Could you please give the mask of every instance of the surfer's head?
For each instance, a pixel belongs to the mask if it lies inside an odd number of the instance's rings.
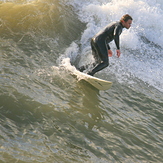
[[[124,14],[120,20],[121,24],[122,22],[123,27],[127,28],[128,29],[131,27],[132,21],[133,20],[131,16],[128,14],[125,15]]]

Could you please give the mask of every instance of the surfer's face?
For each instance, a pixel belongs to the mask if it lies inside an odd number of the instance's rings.
[[[131,27],[132,21],[130,18],[129,20],[125,22],[126,21],[122,21],[122,25],[127,29],[129,29]]]

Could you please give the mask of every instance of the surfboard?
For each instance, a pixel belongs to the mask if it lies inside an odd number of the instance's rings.
[[[97,89],[100,90],[106,90],[111,88],[112,84],[112,82],[110,81],[105,80],[92,76],[89,75],[85,73],[81,72],[80,71],[76,69],[76,67],[71,65],[70,60],[70,58],[67,58],[63,60],[62,63],[63,67],[67,68],[65,69],[69,71],[70,71],[70,72],[73,76],[74,74],[76,78],[77,77],[78,80],[83,80],[87,82]]]
[[[105,80],[92,76],[89,75],[79,71],[75,71],[74,74],[75,75],[76,75],[79,80],[84,80],[96,88],[96,89],[101,90],[107,90],[111,88],[112,84],[112,82],[110,81]]]

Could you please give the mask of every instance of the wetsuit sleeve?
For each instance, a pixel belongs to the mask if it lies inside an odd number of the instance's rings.
[[[119,37],[122,31],[122,27],[120,26],[116,26],[114,30],[114,39],[117,49],[120,49],[119,42]]]

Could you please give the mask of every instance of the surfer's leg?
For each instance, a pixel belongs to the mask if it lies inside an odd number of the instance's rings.
[[[95,63],[93,65],[95,66],[97,64],[101,62],[101,61],[97,48],[97,46],[93,39],[92,38],[91,43],[92,54],[95,60]]]
[[[94,42],[92,38],[91,43],[92,54],[95,60],[94,64],[93,62],[93,66],[94,66],[100,63],[101,61],[100,57],[96,48],[96,44]],[[87,69],[88,69],[89,65],[84,65],[86,66],[81,66],[81,67],[77,69],[81,72],[82,72]]]
[[[92,76],[97,72],[105,68],[109,65],[108,62],[105,61],[104,63],[103,60],[100,64],[95,67],[92,71],[88,72],[88,74]]]
[[[100,45],[100,49],[99,46],[96,46],[96,50],[98,53],[99,58],[100,56],[101,61],[92,71],[88,72],[88,74],[93,76],[95,73],[105,68],[109,65],[108,54],[108,50],[106,45],[105,47],[105,43],[104,45]]]

